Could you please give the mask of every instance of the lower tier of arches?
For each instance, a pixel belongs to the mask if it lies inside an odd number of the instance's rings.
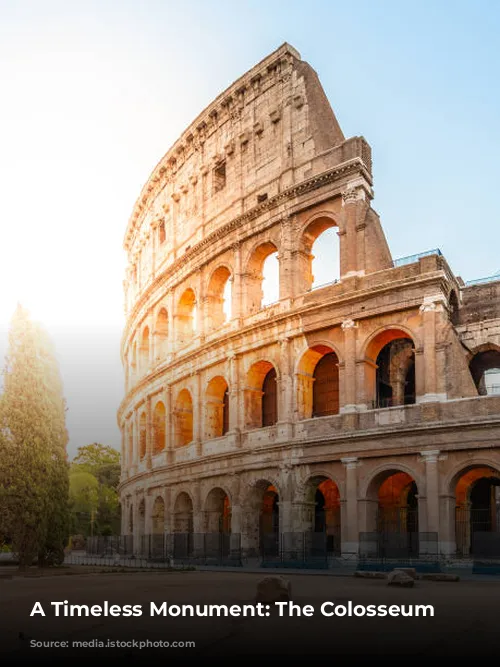
[[[191,476],[162,481],[159,473],[124,483],[121,489],[122,515],[122,534],[129,537],[137,554],[150,554],[153,547],[187,558],[217,553],[221,556],[239,555],[245,558],[257,557],[271,560],[295,553],[321,557],[362,557],[407,558],[423,556],[500,557],[500,447],[496,449],[441,452],[437,450],[425,450],[402,456],[370,457],[345,457],[339,460],[309,465],[279,465],[221,475]]]

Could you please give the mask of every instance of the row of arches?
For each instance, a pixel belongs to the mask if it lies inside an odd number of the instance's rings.
[[[280,536],[288,530],[309,534],[330,553],[340,555],[342,547],[342,500],[338,485],[328,476],[318,475],[308,479],[299,502],[295,503],[294,517],[285,517],[281,508],[281,492],[274,481],[263,478],[255,483],[240,509],[236,530],[245,535],[245,549],[271,555],[280,548]],[[422,546],[419,542],[421,537],[418,483],[409,472],[393,468],[376,474],[367,486],[366,497],[370,510],[367,515],[365,528],[368,535],[374,533],[381,539],[382,551],[379,555],[390,557],[418,556]],[[463,470],[454,481],[455,506],[454,529],[457,555],[468,556],[480,552],[482,536],[500,532],[500,472],[489,466],[479,465]],[[215,487],[207,494],[199,519],[195,522],[195,507],[190,492],[182,491],[176,496],[170,518],[167,517],[163,496],[158,494],[153,503],[148,527],[152,534],[164,534],[167,523],[172,533],[191,534],[195,532],[229,535],[236,529],[233,523],[233,502],[228,492],[220,487]],[[140,536],[146,531],[146,506],[143,498],[139,504],[137,517],[138,525],[134,527],[134,506],[130,506],[128,518],[128,532],[133,535],[135,527]]]
[[[403,331],[392,330],[381,333],[378,339],[379,352],[375,355],[375,369],[369,369],[368,389],[372,407],[382,408],[412,404],[416,402],[415,355],[413,340]],[[323,343],[310,348],[299,363],[296,378],[296,409],[299,420],[338,414],[340,402],[339,361],[336,352]],[[280,418],[285,419],[290,415],[280,415],[278,373],[274,365],[270,361],[260,360],[252,365],[246,375],[243,392],[244,396],[244,429],[274,426]],[[231,427],[229,384],[223,376],[216,376],[208,383],[203,400],[203,427],[199,437],[205,440],[225,436]],[[173,405],[173,447],[182,447],[192,442],[194,437],[195,415],[193,397],[188,388],[183,388],[176,396]],[[492,349],[475,355],[471,361],[471,372],[480,394],[500,393],[500,351]],[[166,405],[159,399],[153,408],[152,424],[148,427],[145,408],[139,416],[139,460],[146,456],[147,435],[148,428],[152,434],[152,454],[158,454],[167,446]],[[133,432],[131,424],[128,432],[129,462],[133,461]],[[368,353],[377,349],[374,341]]]
[[[225,264],[216,268],[209,278],[202,302],[194,287],[186,287],[173,307],[174,311],[169,319],[168,309],[164,306],[159,307],[152,323],[143,325],[130,349],[129,360],[133,377],[146,373],[152,363],[161,362],[174,347],[181,347],[191,341],[202,328],[205,333],[218,329],[233,317],[233,268]],[[280,258],[277,244],[270,240],[261,243],[252,249],[241,273],[243,285],[238,298],[243,299],[242,314],[247,315],[280,300]],[[303,270],[304,291],[339,279],[338,239],[333,218],[322,217],[309,225],[303,235],[303,256],[305,263]]]

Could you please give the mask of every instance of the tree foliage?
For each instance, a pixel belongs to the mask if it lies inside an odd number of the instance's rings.
[[[68,437],[65,425],[65,404],[59,372],[53,349],[47,335],[40,326],[32,322],[26,310],[19,305],[12,319],[9,335],[9,349],[4,372],[4,391],[0,399],[0,421],[1,427],[0,450],[0,531],[10,537],[14,550],[19,556],[20,567],[28,566],[36,556],[40,565],[61,562],[68,533],[68,468],[66,450]]]
[[[73,531],[87,536],[91,533],[96,534],[108,534],[119,531],[120,525],[120,508],[117,490],[120,476],[120,455],[118,451],[109,446],[98,443],[93,443],[88,445],[80,447],[71,465],[70,478],[70,497]],[[90,488],[92,491],[91,502],[89,498]]]

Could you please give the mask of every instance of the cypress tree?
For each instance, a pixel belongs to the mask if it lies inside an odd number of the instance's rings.
[[[67,536],[68,466],[66,456],[67,434],[64,419],[65,407],[57,364],[48,338],[41,328],[31,321],[26,310],[19,305],[12,319],[9,335],[9,348],[4,373],[4,392],[0,401],[1,436],[0,447],[0,521],[3,533],[11,538],[14,551],[18,554],[20,569],[29,566],[38,555],[40,565],[60,562]]]

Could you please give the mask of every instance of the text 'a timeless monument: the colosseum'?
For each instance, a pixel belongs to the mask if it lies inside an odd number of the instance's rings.
[[[332,563],[344,558],[500,555],[500,277],[467,284],[454,275],[439,249],[393,260],[378,215],[373,208],[371,148],[362,136],[345,138],[313,69],[286,43],[235,82],[198,116],[159,163],[139,195],[123,241],[129,260],[125,285],[127,320],[122,342],[122,358],[126,373],[126,394],[117,416],[123,436],[121,493],[123,535],[129,536],[135,554],[241,563],[257,557],[263,565],[275,562]],[[315,241],[331,227],[336,230],[339,258],[331,258],[331,283],[316,286],[313,273]],[[279,290],[273,303],[263,302],[263,268],[274,256],[279,262]]]

